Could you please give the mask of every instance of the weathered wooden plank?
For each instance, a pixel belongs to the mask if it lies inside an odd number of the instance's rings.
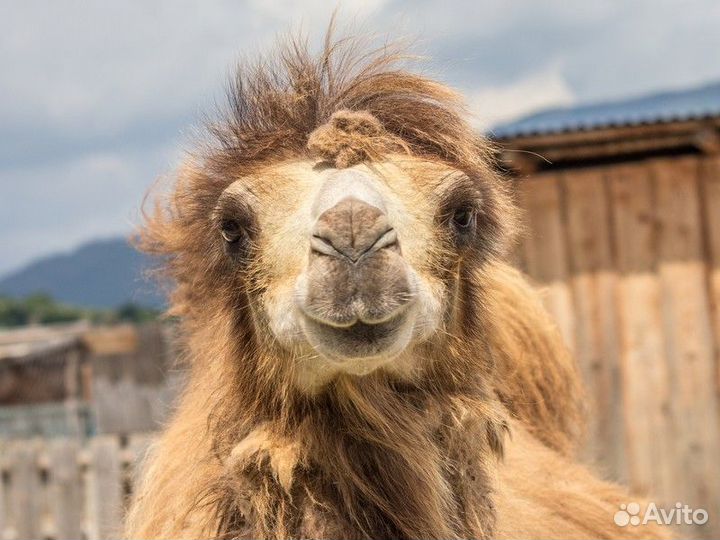
[[[50,441],[48,445],[48,488],[51,520],[54,538],[58,540],[80,538],[82,534],[83,500],[83,481],[79,461],[80,446],[77,439],[70,439],[63,438]]]
[[[35,527],[40,530],[41,538],[54,539],[54,528],[50,514],[51,502],[51,495],[48,488],[49,468],[50,468],[48,450],[48,444],[49,440],[46,438],[36,438],[37,450],[37,455],[36,464],[40,481],[39,484],[39,493],[40,523]]]
[[[90,540],[95,540],[120,537],[122,530],[122,517],[123,499],[122,476],[119,442],[116,436],[101,436],[91,439],[89,446],[89,456],[87,470],[86,512],[87,516],[87,535]]]
[[[554,317],[557,324],[570,349],[574,349],[574,319],[570,289],[567,282],[568,276],[568,267],[565,238],[564,226],[562,221],[559,182],[557,175],[536,175],[522,181],[518,187],[518,198],[525,213],[526,237],[523,243],[523,258],[530,276],[546,289],[542,299],[546,307]]]
[[[671,405],[674,451],[675,482],[672,501],[680,500],[696,508],[704,508],[712,513],[720,508],[718,479],[720,475],[720,422],[717,397],[712,381],[715,377],[714,352],[703,245],[698,186],[699,164],[697,157],[656,160],[652,164],[656,187],[657,211],[660,226],[658,244],[665,349],[668,362],[672,396]],[[700,527],[693,531],[694,536],[702,536],[710,530]]]
[[[671,400],[665,354],[662,327],[660,282],[656,274],[656,224],[654,212],[653,188],[649,170],[643,164],[614,167],[608,171],[616,261],[619,277],[618,290],[619,350],[627,450],[627,473],[629,482],[636,492],[651,496],[663,496],[671,492],[673,485],[671,444],[669,432],[669,404]]]
[[[720,157],[710,157],[702,159],[701,166],[701,193],[704,204],[704,215],[709,268],[708,283],[711,309],[714,323],[716,386],[718,392],[720,392]]]
[[[96,374],[93,383],[93,393],[95,397],[93,404],[97,426],[98,433],[105,434],[125,434],[157,430],[164,420],[169,408],[169,403],[174,396],[171,386],[174,378],[170,376],[161,384],[155,385],[147,384],[143,381],[132,378],[130,374],[121,372],[118,377],[112,377],[107,374]],[[103,359],[104,363],[116,362],[121,365],[126,359],[120,358]],[[118,402],[126,404],[122,407],[117,407]]]
[[[5,440],[0,439],[0,539],[3,539],[7,537],[6,532],[6,528],[8,524],[6,513],[7,496],[5,492],[5,482],[7,466],[7,444]]]
[[[7,519],[6,536],[13,538],[42,538],[41,522],[42,516],[42,497],[38,464],[39,444],[38,440],[19,440],[7,443],[6,452],[9,482],[7,497]]]
[[[617,480],[625,480],[625,449],[617,322],[617,276],[611,250],[609,214],[604,169],[592,168],[563,175],[567,219],[568,249],[571,274],[570,279],[575,317],[576,355],[583,374],[590,400],[588,439],[585,457],[599,466],[608,477]]]

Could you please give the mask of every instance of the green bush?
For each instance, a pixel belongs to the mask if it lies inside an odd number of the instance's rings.
[[[94,323],[110,324],[116,322],[128,322],[139,323],[157,319],[159,311],[130,303],[125,304],[114,310],[106,310],[75,307],[55,301],[51,296],[43,293],[37,293],[21,299],[16,299],[0,295],[0,327],[15,327],[33,324],[48,324],[88,320]]]

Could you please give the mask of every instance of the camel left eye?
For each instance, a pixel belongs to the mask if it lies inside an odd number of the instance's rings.
[[[461,208],[456,210],[452,217],[453,223],[459,230],[466,230],[470,228],[474,221],[475,214],[472,208]]]
[[[226,242],[230,244],[236,243],[240,240],[243,235],[243,229],[239,223],[235,220],[224,220],[221,225],[221,235]]]

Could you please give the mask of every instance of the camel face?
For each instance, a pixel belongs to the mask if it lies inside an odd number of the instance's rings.
[[[404,155],[339,169],[320,160],[305,160],[276,165],[236,181],[225,190],[216,209],[230,257],[234,257],[232,235],[228,236],[228,229],[250,223],[254,229],[247,271],[260,281],[250,290],[258,334],[270,330],[277,343],[300,362],[299,377],[307,384],[321,383],[338,373],[365,374],[380,368],[409,373],[423,355],[411,354],[416,345],[439,337],[452,317],[454,295],[459,277],[456,270],[462,258],[479,254],[477,214],[483,210],[478,181],[446,165]]]

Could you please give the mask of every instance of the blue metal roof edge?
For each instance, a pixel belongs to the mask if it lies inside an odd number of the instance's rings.
[[[547,109],[495,127],[489,130],[488,135],[496,139],[505,139],[514,137],[564,133],[605,128],[620,127],[705,119],[720,116],[720,83],[713,83],[688,90],[658,93],[624,100],[562,108]]]

